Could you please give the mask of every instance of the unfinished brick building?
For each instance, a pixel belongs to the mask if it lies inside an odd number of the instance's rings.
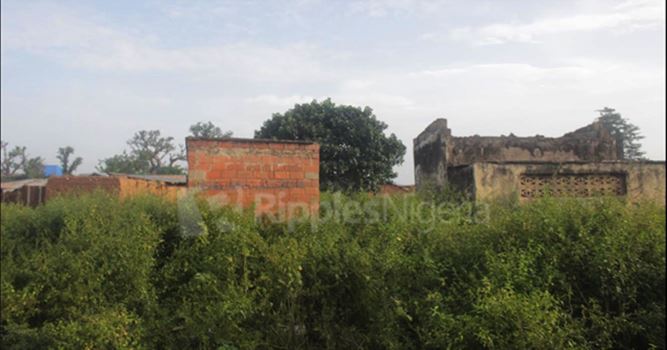
[[[254,206],[258,215],[273,215],[278,218],[292,217],[302,214],[315,214],[319,209],[319,145],[311,142],[229,138],[223,139],[193,138],[186,138],[188,169],[188,190],[192,192],[197,191],[213,202],[223,205],[234,205],[242,207]]]
[[[449,186],[479,200],[516,195],[523,201],[548,194],[555,195],[585,197],[599,195],[609,195],[624,196],[633,201],[644,199],[654,199],[664,203],[665,187],[665,163],[648,161],[634,162],[622,161],[623,149],[621,140],[617,140],[602,123],[596,122],[559,137],[535,136],[531,137],[503,136],[484,137],[480,136],[457,137],[452,135],[445,119],[436,119],[414,141],[415,179],[417,188],[431,185],[438,187]]]

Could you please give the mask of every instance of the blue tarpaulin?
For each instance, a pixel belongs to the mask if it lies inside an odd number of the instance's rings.
[[[51,176],[63,176],[62,169],[59,165],[45,165],[44,168],[44,176],[48,177]]]

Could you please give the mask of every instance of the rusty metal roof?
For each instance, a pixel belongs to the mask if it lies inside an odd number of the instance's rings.
[[[26,180],[21,180],[4,182],[0,182],[0,186],[2,191],[9,192],[16,190],[22,187],[27,185],[32,186],[46,186],[48,179],[24,179]]]

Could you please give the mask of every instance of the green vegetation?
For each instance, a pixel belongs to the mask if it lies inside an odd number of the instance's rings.
[[[393,134],[387,136],[384,132],[388,126],[377,118],[369,106],[363,108],[335,104],[329,98],[321,102],[315,100],[310,103],[297,104],[283,114],[277,113],[263,123],[262,127],[254,133],[256,138],[315,141],[320,144],[320,186],[322,190],[333,191],[375,191],[382,185],[390,182],[397,176],[393,171],[394,166],[402,164],[406,149],[402,142]]]
[[[19,180],[29,178],[40,178],[44,177],[43,171],[44,167],[44,159],[40,157],[30,157],[25,146],[15,146],[11,150],[8,142],[0,141],[1,154],[0,171],[3,181]]]
[[[491,349],[616,348],[665,348],[665,208],[649,204],[632,206],[613,200],[546,200],[523,206],[507,205],[485,208],[469,203],[441,203],[435,212],[429,202],[415,197],[397,198],[390,202],[360,194],[352,198],[325,194],[320,221],[273,225],[256,221],[251,215],[200,203],[196,225],[185,225],[188,210],[152,197],[138,197],[122,202],[101,193],[79,199],[55,199],[36,209],[3,204],[1,234],[1,347],[7,349],[57,348],[166,348],[238,349],[255,348]]]
[[[64,147],[59,147],[56,158],[59,160],[62,171],[64,175],[72,175],[75,170],[80,166],[83,160],[80,156],[70,161],[70,156],[73,156],[74,151],[73,147],[69,146]]]
[[[190,132],[193,137],[206,138],[230,138],[234,135],[232,131],[227,131],[223,132],[221,128],[217,126],[210,121],[206,122],[198,122],[190,126]]]
[[[617,140],[621,150],[620,155],[622,159],[631,160],[637,160],[646,159],[640,141],[645,137],[640,134],[639,127],[631,123],[613,108],[605,107],[598,111],[601,115],[596,119],[610,129],[612,134]]]
[[[162,136],[160,130],[142,130],[135,133],[133,137],[126,142],[130,148],[130,152],[124,151],[120,154],[101,160],[97,166],[97,170],[104,173],[150,174],[184,174],[184,169],[178,164],[186,159],[185,150],[182,145],[176,146],[174,142],[174,138],[170,136]]]

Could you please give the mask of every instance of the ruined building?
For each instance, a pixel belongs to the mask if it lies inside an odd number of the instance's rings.
[[[445,119],[436,119],[414,141],[415,182],[418,189],[426,186],[445,187],[460,191],[477,200],[516,196],[524,200],[546,195],[585,197],[601,195],[624,196],[631,200],[652,199],[664,203],[665,189],[665,163],[652,161],[622,161],[623,146],[603,124],[597,122],[556,138],[540,136],[527,137],[505,136],[482,137],[477,135],[464,137],[453,136]]]

